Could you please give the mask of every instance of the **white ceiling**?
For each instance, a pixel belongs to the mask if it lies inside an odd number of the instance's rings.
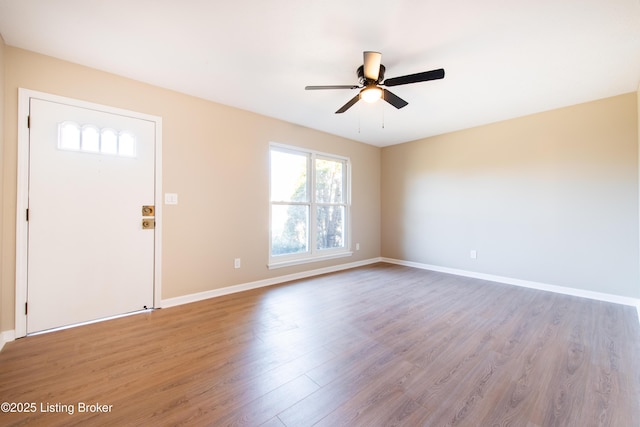
[[[0,0],[0,33],[7,44],[74,62],[214,101],[374,145],[385,146],[637,90],[640,79],[640,0],[461,0],[455,1],[407,0],[269,0]],[[358,92],[346,90],[304,91],[306,85],[357,84],[356,68],[362,64],[363,50],[381,51],[387,78],[438,68],[445,68],[446,79],[390,88],[410,104],[399,111],[382,101],[371,105],[360,102],[341,116],[333,113]]]

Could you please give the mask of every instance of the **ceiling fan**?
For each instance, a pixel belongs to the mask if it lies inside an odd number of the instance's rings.
[[[304,90],[347,89],[360,89],[359,93],[336,111],[336,115],[346,111],[361,99],[367,102],[374,102],[378,99],[383,99],[394,107],[398,109],[402,108],[409,103],[386,89],[381,88],[380,86],[390,87],[395,86],[440,79],[444,78],[445,73],[443,68],[413,74],[396,77],[384,80],[385,66],[381,64],[381,53],[370,51],[363,51],[364,64],[357,69],[357,73],[360,85],[336,85],[314,86],[306,86]]]

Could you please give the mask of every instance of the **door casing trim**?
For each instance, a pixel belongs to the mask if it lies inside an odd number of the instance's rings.
[[[162,150],[162,118],[157,116],[51,94],[23,88],[18,88],[18,124],[17,167],[16,235],[15,314],[15,338],[25,337],[27,329],[27,316],[25,312],[25,306],[27,302],[28,224],[25,211],[28,207],[29,185],[29,135],[28,118],[31,98],[37,98],[42,100],[132,117],[153,122],[155,129],[155,218],[156,222],[154,244],[154,307],[161,307],[162,259]]]

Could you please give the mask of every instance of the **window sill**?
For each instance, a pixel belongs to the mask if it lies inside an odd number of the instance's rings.
[[[269,269],[274,269],[286,267],[303,264],[322,261],[340,258],[352,256],[354,252],[350,251],[346,251],[317,256],[304,258],[290,259],[285,261],[271,262],[267,265]]]

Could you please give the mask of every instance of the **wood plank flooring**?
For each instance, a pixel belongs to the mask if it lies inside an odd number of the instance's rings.
[[[0,354],[0,402],[35,403],[34,413],[0,413],[0,425],[29,425],[280,426],[563,426],[640,427],[640,329],[635,308],[393,265],[379,264],[56,332],[23,338],[7,344]],[[108,412],[81,412],[82,406],[98,403]]]

